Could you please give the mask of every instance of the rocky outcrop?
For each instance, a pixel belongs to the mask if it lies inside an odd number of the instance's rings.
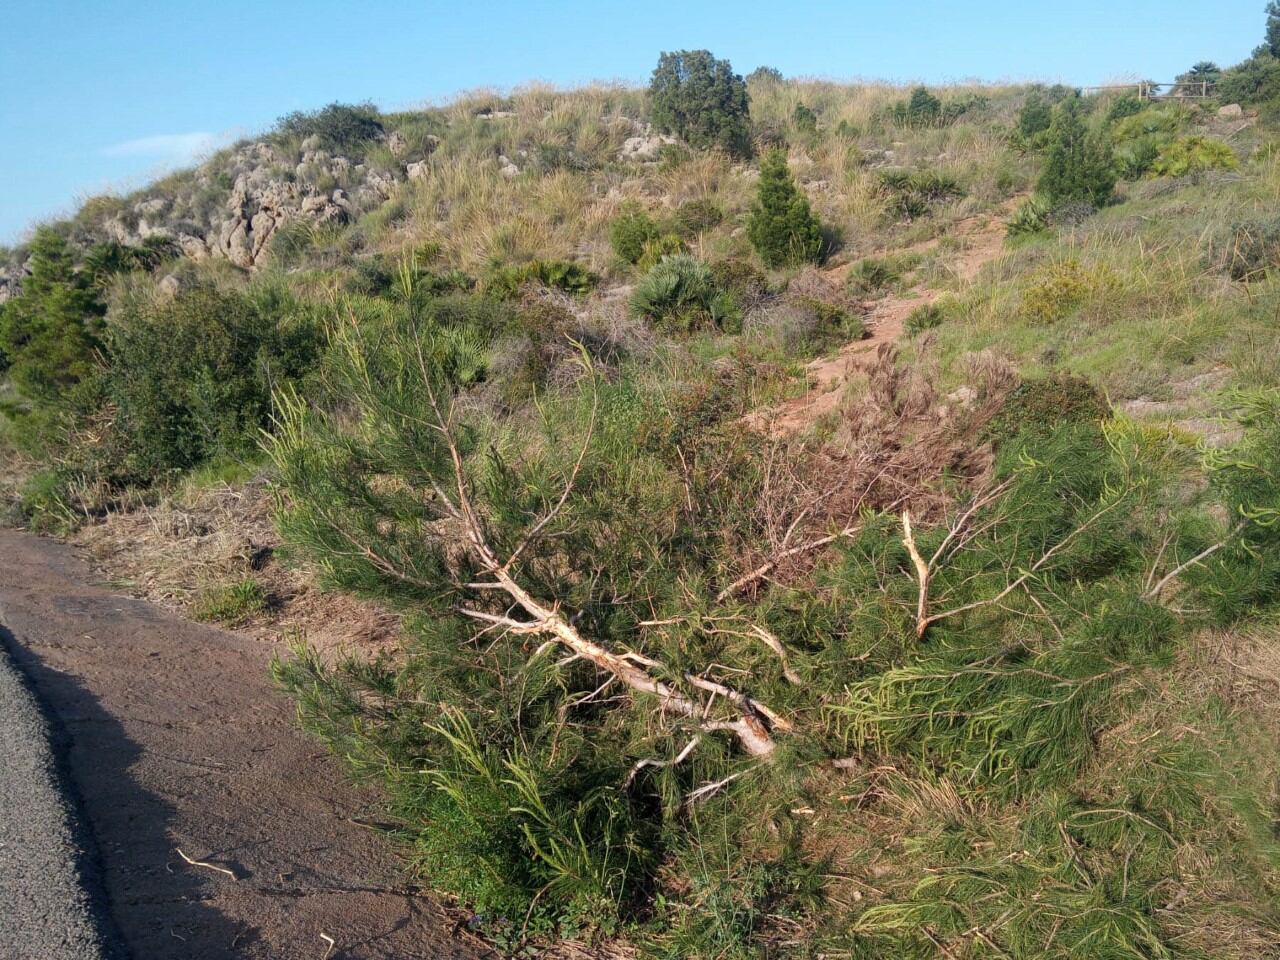
[[[646,126],[635,135],[626,139],[618,155],[619,160],[634,162],[656,162],[663,147],[678,143],[677,138],[667,135],[653,132]]]

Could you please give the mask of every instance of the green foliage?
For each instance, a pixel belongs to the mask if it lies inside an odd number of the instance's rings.
[[[191,609],[192,618],[199,621],[218,622],[230,627],[239,626],[266,610],[269,597],[259,581],[250,576],[230,583],[212,586],[201,591],[193,601]]]
[[[1265,48],[1273,58],[1280,58],[1280,3],[1275,0],[1270,0],[1267,5],[1264,44]]]
[[[707,197],[684,202],[677,209],[673,218],[676,231],[682,238],[691,239],[719,225],[724,219],[724,213],[720,206]]]
[[[1065,202],[1086,202],[1102,207],[1111,201],[1116,181],[1109,144],[1088,132],[1082,118],[1082,109],[1078,97],[1063,101],[1055,110],[1053,122],[1049,132],[1049,147],[1044,167],[1037,184],[1037,191],[1055,206]]]
[[[653,220],[639,204],[630,200],[623,207],[618,216],[610,226],[610,243],[615,254],[622,260],[628,263],[637,263],[645,252],[645,245],[659,236],[659,230]]]
[[[775,68],[768,66],[759,66],[746,76],[747,83],[766,84],[770,83],[779,84],[783,82],[783,74]]]
[[[802,103],[797,103],[792,115],[792,123],[799,132],[807,134],[817,134],[818,116],[813,110]]]
[[[585,267],[572,261],[552,260],[534,260],[523,264],[500,266],[493,269],[484,279],[483,290],[486,295],[498,299],[513,299],[524,285],[532,283],[578,296],[586,295],[594,286],[597,279]]]
[[[694,148],[720,147],[733,157],[747,157],[751,152],[747,86],[741,76],[734,74],[728,60],[717,60],[708,50],[662,52],[649,84],[650,109],[653,122],[662,131],[676,135]]]
[[[1043,231],[1048,228],[1051,211],[1050,203],[1041,197],[1032,197],[1020,205],[1006,224],[1007,235],[1011,237],[1032,235]]]
[[[1046,435],[1063,426],[1096,424],[1110,414],[1105,397],[1087,379],[1069,374],[1053,374],[1043,378],[1023,380],[1005,398],[998,413],[988,425],[987,436],[999,447],[1021,434],[1035,436]]]
[[[1212,169],[1238,169],[1239,161],[1233,150],[1223,141],[1200,135],[1195,135],[1177,139],[1165,146],[1151,165],[1151,172],[1157,176],[1183,176],[1202,172]]]
[[[116,410],[114,429],[121,443],[124,474],[143,482],[197,465],[212,456],[240,454],[256,445],[259,431],[269,423],[272,390],[303,377],[318,356],[320,335],[314,323],[287,297],[269,289],[254,297],[198,286],[160,303],[127,303],[112,318],[107,335],[113,364],[104,376],[104,391]]]
[[[679,236],[669,233],[664,233],[648,241],[644,245],[642,253],[636,265],[640,269],[647,272],[667,257],[678,255],[686,252],[684,241]]]
[[[1271,104],[1280,99],[1280,59],[1269,53],[1254,56],[1225,71],[1218,82],[1216,89],[1218,99],[1225,103],[1238,103],[1248,106]]]
[[[279,134],[300,140],[316,137],[323,148],[331,152],[344,154],[354,159],[361,158],[373,142],[381,139],[385,135],[380,113],[372,103],[350,105],[334,102],[312,113],[296,111],[279,118],[276,129]]]
[[[927,215],[934,206],[962,196],[966,192],[952,176],[926,171],[890,170],[881,173],[881,184],[887,198],[889,211],[892,215],[904,220],[913,220]]]
[[[38,229],[31,243],[31,275],[24,277],[20,294],[6,302],[0,310],[0,371],[7,367],[11,380],[29,399],[46,403],[56,401],[97,370],[105,307],[96,290],[93,276],[75,265],[73,255],[62,235],[49,228]]]
[[[908,99],[897,104],[892,111],[893,120],[901,125],[917,127],[924,127],[936,125],[944,114],[941,101],[922,86],[913,89]]]
[[[789,171],[785,152],[775,149],[762,160],[757,197],[748,222],[748,236],[753,246],[768,267],[775,268],[820,260],[823,252],[823,240],[820,222],[812,212],[807,198],[797,186]]]
[[[631,299],[631,309],[636,315],[644,317],[671,331],[689,331],[711,325],[732,332],[740,328],[741,318],[740,311],[732,295],[719,288],[709,267],[692,256],[677,254],[661,259],[638,283]]]
[[[1110,102],[1105,118],[1105,123],[1112,124],[1142,112],[1146,107],[1146,103],[1133,94],[1125,94],[1115,98]]]
[[[1052,120],[1052,106],[1038,90],[1033,90],[1028,96],[1018,115],[1017,132],[1024,140],[1029,142],[1036,136],[1049,130]]]
[[[907,335],[913,337],[922,332],[933,329],[941,325],[946,317],[946,311],[941,304],[935,302],[920,305],[912,310],[904,322],[904,330]]]
[[[853,294],[866,295],[882,293],[902,283],[905,278],[916,266],[916,257],[898,255],[885,257],[869,257],[859,261],[850,267],[847,273],[845,283]]]

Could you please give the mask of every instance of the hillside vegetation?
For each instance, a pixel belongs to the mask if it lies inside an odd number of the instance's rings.
[[[447,106],[393,115],[333,104],[127,198],[101,198],[7,254],[12,281],[0,328],[15,519],[51,531],[101,523],[215,480],[267,477],[286,554],[327,588],[383,601],[403,618],[398,648],[331,655],[300,643],[274,667],[308,727],[386,797],[412,871],[472,913],[474,926],[515,956],[567,939],[651,957],[1242,958],[1280,957],[1280,735],[1277,609],[1280,587],[1280,51],[1265,47],[1235,69],[1198,64],[1179,84],[1213,75],[1219,101],[1158,101],[1045,86],[902,88],[788,80],[765,67],[744,78],[703,50],[662,55],[650,91],[617,87],[468,94]],[[248,559],[192,609],[202,617],[240,623],[271,606]]]

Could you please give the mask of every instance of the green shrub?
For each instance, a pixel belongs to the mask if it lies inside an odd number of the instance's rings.
[[[1037,190],[1054,206],[1067,202],[1084,201],[1097,206],[1105,206],[1113,196],[1116,179],[1109,144],[1088,133],[1082,119],[1082,109],[1078,97],[1063,101],[1055,110],[1053,123],[1049,132],[1049,146],[1045,164],[1037,184]]]
[[[283,136],[304,140],[314,136],[327,151],[344,154],[354,159],[361,158],[373,141],[382,139],[384,132],[380,113],[372,103],[344,104],[334,102],[314,112],[295,111],[280,118],[277,124],[277,132]]]
[[[921,86],[913,89],[908,99],[894,107],[893,116],[896,122],[906,126],[921,127],[936,125],[942,116],[942,103],[938,98],[929,92],[927,88]]]
[[[45,403],[56,401],[97,369],[97,355],[101,348],[105,305],[99,297],[91,274],[77,268],[65,238],[49,227],[38,229],[31,243],[31,274],[23,279],[20,294],[6,302],[0,310],[0,372],[6,368],[14,384],[30,399]]]
[[[806,134],[816,134],[818,121],[817,115],[813,110],[802,103],[797,103],[792,115],[792,123],[799,132]]]
[[[1216,95],[1222,103],[1239,103],[1246,106],[1269,104],[1280,100],[1280,59],[1269,54],[1255,56],[1225,71],[1216,86]]]
[[[1032,197],[1020,205],[1008,222],[1006,227],[1008,236],[1021,236],[1030,235],[1044,231],[1048,227],[1051,210],[1049,203],[1043,197]]]
[[[124,449],[126,475],[144,482],[174,471],[188,469],[211,457],[241,453],[256,446],[259,431],[269,423],[272,389],[303,377],[318,357],[321,335],[312,320],[288,297],[268,289],[255,297],[199,286],[161,303],[128,303],[111,318],[108,335],[112,365],[105,375],[104,390],[116,409],[115,427]]]
[[[1147,104],[1134,94],[1125,94],[1114,98],[1110,103],[1105,118],[1105,123],[1112,124],[1139,113],[1146,108]]]
[[[1020,435],[1047,435],[1063,425],[1096,423],[1109,416],[1110,411],[1105,396],[1087,379],[1075,375],[1055,373],[1043,378],[1023,380],[1006,396],[997,415],[988,423],[987,436],[999,446]]]
[[[1223,141],[1199,135],[1179,138],[1165,146],[1151,165],[1153,175],[1178,177],[1214,169],[1238,169],[1239,161],[1234,151]]]
[[[682,238],[674,234],[666,233],[647,241],[644,245],[641,256],[637,262],[637,267],[643,271],[647,271],[651,269],[664,258],[685,252],[685,246]]]
[[[747,83],[766,84],[779,84],[783,82],[783,74],[775,68],[768,66],[759,66],[746,76]]]
[[[720,224],[724,217],[723,211],[712,199],[701,198],[683,202],[677,209],[673,218],[676,231],[683,238],[690,239]]]
[[[823,246],[821,225],[811,210],[807,197],[800,191],[790,173],[785,153],[779,149],[769,153],[762,162],[757,197],[748,222],[748,238],[769,268],[821,260]]]
[[[1018,115],[1017,128],[1018,134],[1026,141],[1030,141],[1037,135],[1047,131],[1051,127],[1052,117],[1052,107],[1038,90],[1033,90],[1028,96]]]
[[[664,258],[641,279],[632,295],[631,308],[634,313],[648,319],[669,330],[683,332],[711,325],[731,331],[736,324],[740,327],[741,317],[733,298],[718,287],[711,271],[704,263],[689,255],[680,254]]]
[[[483,290],[486,295],[500,300],[514,298],[525,284],[534,283],[578,296],[586,295],[594,286],[596,279],[585,267],[571,261],[551,260],[534,260],[527,263],[495,267],[484,280]]]
[[[628,201],[623,206],[618,216],[610,226],[610,243],[615,254],[623,261],[634,264],[639,261],[644,252],[646,244],[658,237],[659,233],[657,226],[644,209],[635,201]]]
[[[885,257],[869,257],[859,261],[849,268],[845,281],[851,292],[857,295],[868,295],[882,292],[898,285],[915,266],[915,257],[898,255]]]
[[[927,215],[933,206],[964,195],[964,190],[953,176],[927,171],[892,170],[881,172],[881,184],[887,199],[890,214],[901,219],[911,220]]]
[[[653,73],[649,87],[651,119],[660,130],[677,136],[695,148],[719,147],[734,157],[745,157],[751,154],[750,123],[746,82],[732,68],[728,60],[718,60],[707,50],[663,52]]]
[[[194,600],[191,609],[191,617],[197,621],[218,622],[230,627],[240,626],[266,609],[268,601],[266,592],[260,583],[252,576],[231,583],[210,587],[201,591]]]
[[[945,310],[941,304],[935,302],[923,304],[914,308],[907,317],[904,324],[904,330],[907,335],[913,337],[920,333],[940,326],[945,319]]]

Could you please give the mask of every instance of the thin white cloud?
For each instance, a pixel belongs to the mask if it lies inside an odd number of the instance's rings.
[[[205,130],[185,133],[161,134],[134,139],[106,147],[100,151],[103,156],[115,158],[142,158],[167,162],[184,162],[193,160],[213,150],[223,139],[217,135]]]

